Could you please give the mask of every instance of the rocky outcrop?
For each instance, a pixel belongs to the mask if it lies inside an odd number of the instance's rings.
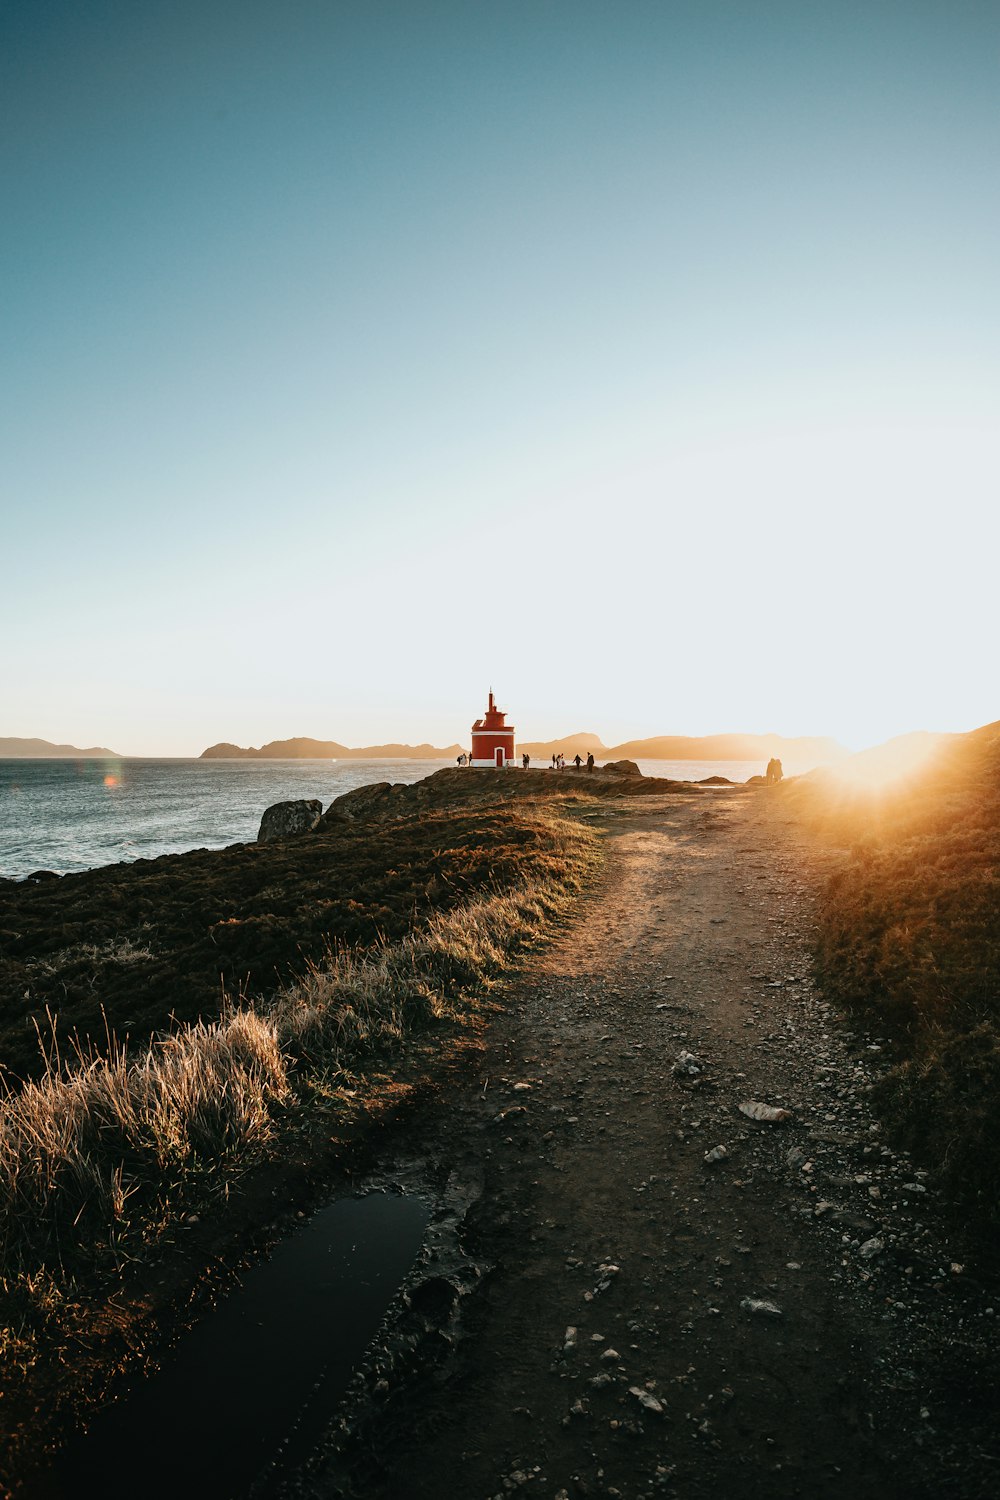
[[[343,794],[332,802],[324,819],[324,823],[340,820],[353,821],[357,819],[365,820],[387,811],[387,804],[401,795],[410,794],[411,788],[403,784],[393,784],[386,781],[357,788]]]
[[[447,767],[412,784],[377,783],[344,793],[330,804],[321,821],[321,831],[350,826],[360,821],[377,823],[425,811],[474,808],[512,802],[524,797],[532,799],[587,795],[598,799],[681,793],[693,790],[702,795],[705,791],[692,783],[645,776],[633,762],[626,762],[600,769],[612,774],[554,775],[549,768],[502,771]]]
[[[266,843],[311,831],[316,828],[322,815],[322,803],[316,799],[302,799],[278,803],[267,808],[262,817],[257,842]]]

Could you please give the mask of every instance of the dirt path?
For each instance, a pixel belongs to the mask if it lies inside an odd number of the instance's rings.
[[[532,959],[510,987],[481,1070],[414,1133],[421,1156],[484,1188],[465,1219],[466,1248],[487,1272],[473,1296],[441,1301],[440,1358],[414,1375],[369,1380],[367,1399],[291,1493],[404,1500],[480,1500],[513,1492],[544,1497],[822,1497],[988,1493],[997,1469],[974,1446],[985,1414],[960,1410],[961,1368],[994,1325],[987,1291],[954,1265],[933,1218],[933,1194],[908,1162],[889,1153],[868,1110],[866,1084],[883,1055],[847,1030],[813,990],[808,957],[813,894],[824,860],[783,815],[780,799],[722,790],[602,811],[609,852],[602,881],[564,935]],[[736,1106],[750,1099],[790,1110],[780,1124],[753,1123]],[[699,1072],[675,1073],[679,1053],[693,1053]],[[717,1145],[729,1154],[713,1166],[704,1157]]]

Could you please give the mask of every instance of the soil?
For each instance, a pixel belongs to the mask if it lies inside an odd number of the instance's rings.
[[[863,1497],[897,1493],[968,1500],[996,1492],[995,1291],[975,1274],[927,1174],[886,1144],[869,1093],[887,1058],[880,1041],[857,1033],[818,993],[811,977],[814,895],[836,855],[810,838],[778,792],[723,788],[618,802],[590,814],[607,835],[604,873],[565,931],[522,966],[474,1064],[383,1144],[382,1173],[440,1181],[465,1204],[455,1236],[465,1269],[456,1271],[456,1246],[431,1250],[319,1452],[282,1493],[326,1500],[480,1500],[522,1492],[554,1500],[582,1497]],[[754,1121],[739,1110],[752,1100],[789,1113],[777,1121]],[[416,1308],[425,1337],[412,1333]]]

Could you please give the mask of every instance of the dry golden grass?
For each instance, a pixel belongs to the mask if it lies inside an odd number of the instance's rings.
[[[59,1263],[86,1260],[91,1249],[114,1248],[123,1232],[149,1216],[151,1201],[161,1201],[178,1174],[197,1161],[251,1152],[272,1136],[274,1108],[288,1097],[287,1067],[273,1021],[239,1009],[219,1023],[189,1027],[131,1057],[120,1047],[62,1069],[54,1058],[44,1076],[7,1095],[0,1105],[0,1263],[8,1270],[34,1265],[53,1256]]]
[[[44,1075],[0,1099],[0,1274],[35,1273],[41,1265],[80,1269],[123,1253],[136,1254],[176,1213],[192,1180],[220,1166],[248,1165],[273,1147],[283,1118],[302,1107],[302,1091],[311,1076],[329,1075],[398,1053],[407,1036],[449,1015],[471,988],[483,986],[563,911],[597,856],[593,833],[556,818],[534,817],[531,822],[543,839],[525,859],[526,879],[512,888],[479,896],[430,920],[400,941],[358,954],[348,951],[330,954],[266,1005],[233,1007],[218,1021],[187,1026],[133,1054],[114,1042],[65,1066],[52,1048]]]
[[[299,1142],[312,1105],[319,1104],[327,1139],[330,1102],[347,1073],[363,1096],[365,1070],[386,1077],[411,1039],[445,1036],[474,1014],[493,977],[566,910],[597,861],[596,837],[577,823],[533,813],[516,819],[523,853],[504,867],[505,886],[433,914],[400,940],[367,949],[332,952],[267,1003],[231,1005],[218,1020],[188,1025],[131,1054],[109,1036],[98,1049],[62,1063],[52,1044],[42,1076],[0,1097],[0,1368],[1,1490],[35,1440],[38,1404],[73,1403],[103,1365],[101,1313],[111,1273],[127,1261],[139,1265],[191,1208],[220,1205],[223,1187],[262,1159],[280,1160],[285,1140]]]
[[[970,1222],[994,1235],[1000,1216],[1000,725],[991,725],[949,743],[920,775],[898,790],[838,798],[819,785],[790,788],[789,802],[848,849],[822,897],[817,958],[827,992],[893,1037],[897,1061],[881,1090],[881,1103],[902,1141],[930,1166]]]

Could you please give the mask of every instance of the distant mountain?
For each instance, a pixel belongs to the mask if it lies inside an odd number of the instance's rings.
[[[715,761],[762,761],[761,770],[773,755],[782,760],[786,773],[792,774],[842,760],[850,752],[830,738],[787,738],[777,735],[719,735],[703,737],[664,736],[607,747],[595,733],[583,732],[546,742],[517,741],[516,756],[526,753],[536,760],[547,760],[556,752],[568,756],[592,752],[599,761],[621,759]],[[414,746],[396,743],[354,748],[335,742],[300,737],[270,742],[259,748],[244,748],[223,741],[203,751],[202,759],[367,759],[371,758],[454,759],[467,747],[456,744],[442,748],[424,744]]]
[[[353,749],[336,742],[325,742],[306,737],[297,737],[289,739],[270,742],[259,748],[243,748],[226,742],[222,742],[206,749],[199,758],[208,759],[369,759],[373,758],[424,759],[451,759],[462,753],[463,747],[457,744],[442,748],[424,744],[414,746],[394,743]]]
[[[569,755],[592,751],[598,759],[668,760],[675,761],[766,761],[772,757],[780,758],[787,773],[841,760],[850,753],[833,739],[813,737],[788,738],[777,735],[730,734],[698,737],[680,736],[663,736],[627,742],[611,747],[604,746],[598,736],[586,732],[547,742],[518,742],[516,751],[547,760],[554,752]]]
[[[608,752],[597,735],[585,732],[559,739],[545,742],[528,742],[518,741],[516,747],[517,753],[528,753],[531,757],[548,759],[554,754],[561,753],[569,757],[578,752],[585,754],[590,750],[597,756],[607,757]]]
[[[702,737],[664,736],[627,742],[609,749],[606,754],[611,758],[682,760],[734,760],[749,761],[774,757],[781,759],[785,770],[796,767],[804,769],[841,760],[850,752],[830,737],[786,737],[778,735],[725,734]]]
[[[105,747],[80,748],[69,744],[56,744],[42,739],[9,737],[0,739],[0,758],[98,758],[121,759],[117,753]]]

